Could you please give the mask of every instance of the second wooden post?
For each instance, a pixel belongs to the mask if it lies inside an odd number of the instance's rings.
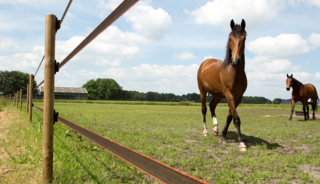
[[[22,111],[22,89],[20,89],[20,111]]]
[[[33,94],[32,96],[33,92],[33,88],[32,90],[33,82],[33,76],[31,73],[29,76],[29,90],[28,88],[29,92],[28,104],[29,112],[29,122],[32,122],[32,100]]]
[[[42,154],[43,161],[43,166],[42,164],[43,172],[43,183],[51,183],[53,176],[53,136],[54,114],[54,84],[55,62],[55,41],[56,25],[57,19],[55,15],[51,14],[46,15],[45,40],[45,58],[44,81],[44,101],[43,108],[44,106],[43,113],[43,156]]]

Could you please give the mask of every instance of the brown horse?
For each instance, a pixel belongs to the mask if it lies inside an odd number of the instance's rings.
[[[247,87],[247,80],[245,72],[245,55],[244,55],[246,35],[245,27],[246,25],[244,20],[242,19],[241,25],[235,25],[233,20],[230,21],[231,31],[227,44],[227,48],[225,60],[223,61],[215,59],[207,59],[200,65],[197,77],[198,85],[200,92],[200,96],[202,104],[203,124],[203,132],[204,136],[207,136],[206,118],[207,107],[206,109],[206,96],[208,92],[214,97],[210,104],[211,117],[213,118],[213,134],[217,136],[218,134],[218,122],[215,113],[215,109],[218,103],[224,98],[226,97],[229,108],[229,112],[224,130],[222,132],[222,142],[226,144],[226,137],[227,131],[232,119],[237,130],[238,140],[240,143],[239,150],[243,152],[247,150],[242,137],[240,129],[241,122],[236,109],[242,99],[242,97]]]
[[[287,84],[287,91],[291,90],[290,89],[291,86],[293,90],[292,93],[292,105],[291,114],[289,118],[291,121],[293,112],[294,112],[295,104],[297,101],[301,101],[303,105],[304,116],[304,120],[310,119],[309,118],[309,110],[308,101],[311,97],[312,102],[313,118],[314,120],[315,118],[315,112],[317,109],[317,104],[319,99],[318,96],[317,91],[314,85],[310,84],[304,84],[304,85],[299,81],[297,79],[293,78],[293,75],[289,76],[287,73],[286,86]],[[307,114],[306,112],[306,108],[304,107],[307,107]]]

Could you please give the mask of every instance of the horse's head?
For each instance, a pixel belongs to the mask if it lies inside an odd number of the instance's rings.
[[[234,21],[232,20],[231,19],[230,26],[232,31],[231,32],[229,35],[229,47],[231,56],[230,60],[231,58],[232,65],[236,67],[237,66],[241,63],[241,59],[244,54],[245,47],[246,33],[245,28],[246,24],[244,20],[242,18],[241,26],[239,25],[235,25]]]
[[[290,87],[292,87],[293,80],[293,76],[292,73],[290,77],[287,73],[286,85],[288,86],[286,88],[288,92],[290,89]]]

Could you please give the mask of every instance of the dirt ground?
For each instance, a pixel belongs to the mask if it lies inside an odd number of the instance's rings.
[[[8,143],[8,141],[6,135],[8,131],[8,127],[10,126],[11,122],[9,119],[9,117],[10,117],[8,112],[6,109],[2,109],[4,110],[0,111],[0,140],[2,144],[4,144]],[[0,149],[0,160],[6,160],[10,157],[9,156],[5,150],[3,146],[1,146]],[[0,176],[4,176],[9,173],[13,169],[10,169],[5,166],[1,166],[0,169]]]

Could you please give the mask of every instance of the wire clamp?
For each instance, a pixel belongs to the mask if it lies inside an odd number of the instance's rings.
[[[53,124],[55,124],[55,122],[58,122],[58,117],[59,113],[54,110],[53,113],[54,118],[53,116],[54,119]]]
[[[57,19],[56,20],[56,31],[60,29],[61,25],[60,24],[61,21]]]
[[[55,59],[55,69],[54,73],[55,75],[58,71],[59,73],[59,65],[60,63],[58,61],[57,63]]]

